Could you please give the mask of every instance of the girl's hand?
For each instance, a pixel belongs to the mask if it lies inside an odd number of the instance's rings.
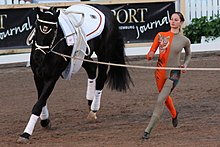
[[[182,73],[186,73],[187,71],[186,70],[182,70]],[[181,65],[180,68],[185,68],[185,66],[183,65]]]
[[[152,52],[149,52],[146,56],[147,60],[151,60],[154,56],[154,52],[150,51]]]

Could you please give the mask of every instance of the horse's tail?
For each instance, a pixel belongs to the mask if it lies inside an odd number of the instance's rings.
[[[133,83],[128,70],[127,67],[116,66],[110,65],[110,68],[107,75],[107,86],[113,90],[122,91],[126,92],[127,88],[128,90],[129,88],[130,83],[134,84]],[[110,62],[112,63],[125,65],[125,61],[126,57],[124,49],[125,47],[122,35],[119,31],[118,29],[115,37],[116,41],[115,39],[115,42],[112,42],[113,47],[110,54]]]

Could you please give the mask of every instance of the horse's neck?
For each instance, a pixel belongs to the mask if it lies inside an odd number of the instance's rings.
[[[70,55],[71,55],[72,47],[73,46],[68,46],[66,42],[66,40],[64,34],[60,25],[58,24],[57,34],[55,39],[54,42],[53,46],[55,46],[53,50],[63,54]]]
[[[53,46],[57,44],[57,42],[59,47],[59,43],[61,46],[61,44],[66,47],[67,47],[67,44],[66,43],[64,34],[60,25],[58,23],[57,33],[54,41]]]
[[[57,35],[55,39],[55,42],[57,42],[61,39],[64,38],[64,34],[60,25],[58,23],[57,34]]]

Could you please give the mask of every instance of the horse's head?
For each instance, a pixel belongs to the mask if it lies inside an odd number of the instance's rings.
[[[45,10],[40,9],[42,8],[37,8],[37,17],[35,29],[35,44],[37,47],[46,48],[50,48],[53,44],[54,41],[57,34],[58,25],[58,21],[59,11],[57,13],[55,8],[49,8]]]

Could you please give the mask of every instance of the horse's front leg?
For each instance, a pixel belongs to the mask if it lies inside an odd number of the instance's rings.
[[[19,139],[16,141],[19,143],[28,143],[29,141],[29,139],[33,132],[35,126],[39,117],[45,117],[47,121],[47,122],[44,123],[48,125],[48,119],[47,119],[49,115],[48,112],[46,105],[46,102],[49,96],[54,88],[55,84],[57,80],[58,79],[51,79],[49,80],[44,80],[42,85],[43,85],[42,89],[38,89],[39,83],[36,83],[37,89],[40,90],[38,93],[40,95],[38,100],[34,106],[32,110],[32,114],[31,115],[28,123],[22,135],[20,135]],[[42,126],[42,121],[41,124]],[[41,90],[41,94],[40,92]]]
[[[50,129],[51,125],[49,118],[49,113],[47,105],[45,105],[42,109],[42,111],[40,115],[41,123],[41,125],[43,128]],[[39,99],[42,93],[42,92],[44,85],[43,79],[41,79],[38,75],[37,77],[35,73],[34,77],[35,83],[37,89],[38,95],[38,99]]]

